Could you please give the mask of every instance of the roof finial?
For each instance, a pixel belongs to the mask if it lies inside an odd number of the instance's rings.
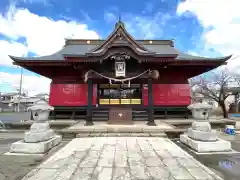
[[[119,15],[118,22],[122,22],[121,12],[120,14],[119,12]]]
[[[120,25],[124,27],[124,23],[122,22],[122,18],[121,13],[119,13],[118,20],[115,26],[116,27],[120,26]]]

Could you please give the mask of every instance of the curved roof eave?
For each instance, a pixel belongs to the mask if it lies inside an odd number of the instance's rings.
[[[177,55],[176,60],[185,60],[202,61],[206,60],[207,61],[217,61],[215,60],[222,61],[226,61],[228,60],[233,56],[231,55],[220,57],[213,58],[211,57],[206,57],[196,56],[180,52],[179,51],[178,57]]]
[[[31,61],[47,61],[60,60],[64,60],[66,59],[61,59],[57,58],[56,60],[56,58],[52,58],[51,55],[49,56],[32,57],[18,57],[9,55],[10,58],[15,62]]]

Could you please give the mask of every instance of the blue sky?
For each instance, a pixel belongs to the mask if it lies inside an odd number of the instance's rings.
[[[0,53],[0,79],[0,91],[4,92],[14,90],[18,83],[20,70],[11,65],[11,60],[7,57],[7,53],[19,56],[39,56],[53,53],[62,47],[65,37],[90,38],[106,38],[113,29],[115,23],[120,15],[125,24],[127,29],[135,39],[174,39],[176,47],[182,51],[197,55],[213,57],[231,54],[236,54],[239,43],[230,41],[236,38],[233,28],[221,28],[224,27],[231,27],[233,20],[238,20],[234,24],[239,25],[240,14],[234,7],[240,5],[236,0],[228,0],[236,3],[230,6],[223,0],[212,0],[201,4],[194,0],[190,1],[172,0],[118,0],[114,1],[110,0],[100,0],[102,1],[91,0],[85,1],[79,0],[0,0],[0,48],[4,46],[4,52]],[[24,73],[26,90],[33,91],[44,91],[48,89],[47,85],[49,81],[32,73],[25,70]],[[28,85],[34,78],[43,84],[44,88],[37,86],[37,89],[31,89],[32,85]],[[227,9],[232,12],[226,16],[230,18],[227,18],[219,11],[212,9],[218,5],[218,9]],[[223,34],[228,32],[229,40]],[[236,11],[237,13],[231,13]],[[28,80],[29,76],[31,80]]]

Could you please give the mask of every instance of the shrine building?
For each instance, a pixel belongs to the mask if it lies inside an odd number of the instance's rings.
[[[206,72],[226,63],[230,56],[215,58],[210,58],[194,56],[181,52],[175,48],[173,40],[135,40],[126,30],[122,21],[118,21],[112,33],[105,40],[71,39],[66,39],[64,47],[60,50],[52,55],[37,57],[18,57],[10,56],[14,64],[51,79],[49,104],[56,108],[50,114],[50,118],[55,119],[86,119],[86,125],[91,125],[95,121],[108,121],[109,124],[131,124],[136,120],[141,120],[146,121],[148,125],[154,125],[154,119],[181,117],[186,119],[189,114],[187,107],[191,102],[190,88],[188,83],[188,79]]]

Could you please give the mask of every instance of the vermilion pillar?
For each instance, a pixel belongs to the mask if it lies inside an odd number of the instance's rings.
[[[84,125],[89,126],[94,124],[92,120],[92,106],[93,90],[93,86],[92,79],[88,79],[88,104],[87,109],[86,124]]]
[[[151,126],[155,126],[156,125],[154,121],[153,110],[153,97],[152,78],[149,77],[148,80],[148,121],[147,125]]]

